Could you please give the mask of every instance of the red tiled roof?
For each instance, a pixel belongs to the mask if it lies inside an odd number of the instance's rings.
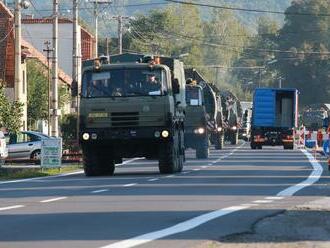
[[[35,48],[28,42],[23,39],[22,40],[22,46],[28,49],[25,52],[28,58],[33,58],[38,59],[41,63],[47,67],[48,63],[46,56],[44,55]],[[58,73],[59,79],[68,85],[71,85],[72,79],[69,75],[66,74],[63,70],[59,68],[58,71]]]

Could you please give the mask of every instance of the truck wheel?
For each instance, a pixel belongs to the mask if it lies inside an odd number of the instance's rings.
[[[294,149],[294,145],[284,145],[284,149],[287,150],[293,150]]]
[[[223,149],[224,145],[224,135],[219,134],[219,136],[218,134],[216,138],[215,149],[218,150],[219,150]]]
[[[257,148],[261,150],[262,150],[262,145],[258,145]]]
[[[159,157],[159,170],[161,174],[172,174],[179,170],[179,160],[180,155],[179,148],[178,134],[176,133],[174,136],[172,141],[162,143],[160,146]]]
[[[208,159],[209,154],[208,137],[206,136],[202,142],[201,142],[196,150],[196,158],[199,159]]]
[[[179,161],[178,168],[177,172],[181,172],[183,169],[184,164],[185,160],[185,153],[184,138],[184,134],[183,130],[180,130],[179,137],[179,145],[180,149],[179,156]]]
[[[257,145],[255,143],[251,142],[250,145],[251,149],[255,150],[257,147]]]
[[[115,164],[114,160],[109,159],[104,156],[101,155],[92,150],[87,152],[85,150],[83,153],[83,161],[84,171],[86,176],[96,176],[109,175],[113,175],[114,173],[115,168]]]

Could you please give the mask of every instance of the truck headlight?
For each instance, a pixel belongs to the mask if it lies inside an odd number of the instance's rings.
[[[217,129],[218,132],[221,132],[222,130],[221,126],[220,128],[219,126]]]
[[[204,134],[205,133],[205,129],[203,128],[197,128],[199,129],[195,129],[194,132],[196,134]]]
[[[87,141],[88,139],[89,141],[90,135],[88,133],[84,133],[82,136],[83,140]]]
[[[233,125],[232,130],[237,130],[237,128],[238,127],[234,126]]]
[[[168,138],[169,136],[169,131],[165,130],[163,130],[161,134],[162,137],[164,138]]]

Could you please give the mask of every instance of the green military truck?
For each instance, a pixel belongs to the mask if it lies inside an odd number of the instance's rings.
[[[123,158],[144,157],[159,160],[159,173],[173,173],[182,171],[184,160],[184,113],[186,104],[185,97],[185,79],[183,63],[176,59],[165,57],[156,57],[137,54],[124,54],[105,58],[85,62],[83,69],[79,109],[80,113],[79,125],[80,141],[83,153],[84,169],[86,176],[114,175],[115,163],[121,163]],[[151,83],[150,78],[154,78]]]
[[[187,101],[185,124],[185,148],[191,148],[196,150],[196,158],[200,159],[204,159],[208,158],[209,152],[209,132],[207,126],[208,116],[205,108],[205,104],[203,96],[203,91],[202,87],[196,84],[189,80],[189,83],[187,80],[186,91],[186,103]]]
[[[185,144],[186,148],[191,148],[196,150],[196,157],[201,159],[208,158],[209,152],[209,145],[210,143],[214,144],[216,149],[222,149],[224,141],[224,134],[222,126],[222,113],[221,100],[214,90],[215,86],[207,82],[197,70],[191,68],[189,69],[185,69],[186,78],[189,78],[189,85],[187,82],[186,93],[186,99],[187,103],[185,125]]]

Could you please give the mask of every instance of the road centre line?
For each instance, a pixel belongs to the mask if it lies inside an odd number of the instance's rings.
[[[107,189],[102,189],[101,190],[97,190],[90,192],[94,194],[110,191]]]
[[[149,182],[158,181],[160,179],[158,178],[153,178],[148,180]]]
[[[131,187],[137,185],[137,183],[130,183],[132,184],[126,184],[122,186],[124,187]]]
[[[274,201],[272,200],[255,200],[257,201],[253,201],[253,203],[270,203]]]
[[[24,205],[16,205],[12,206],[0,208],[0,211],[2,211],[14,209],[25,207]]]
[[[67,197],[57,197],[59,198],[54,198],[46,200],[40,201],[40,203],[46,203],[62,200],[67,199]]]
[[[243,204],[240,206],[235,206],[218,210],[198,216],[170,227],[149,233],[134,237],[133,238],[121,241],[102,247],[103,248],[130,248],[169,236],[187,231],[197,227],[205,223],[217,218],[239,211],[247,209],[258,204]],[[322,174],[323,170],[322,166],[315,160],[311,154],[304,150],[301,151],[306,155],[313,167],[313,171],[307,179],[301,183],[290,187],[278,193],[277,197],[291,196],[300,190],[317,182]],[[273,202],[270,200],[256,200],[255,202],[260,202],[264,203]]]

